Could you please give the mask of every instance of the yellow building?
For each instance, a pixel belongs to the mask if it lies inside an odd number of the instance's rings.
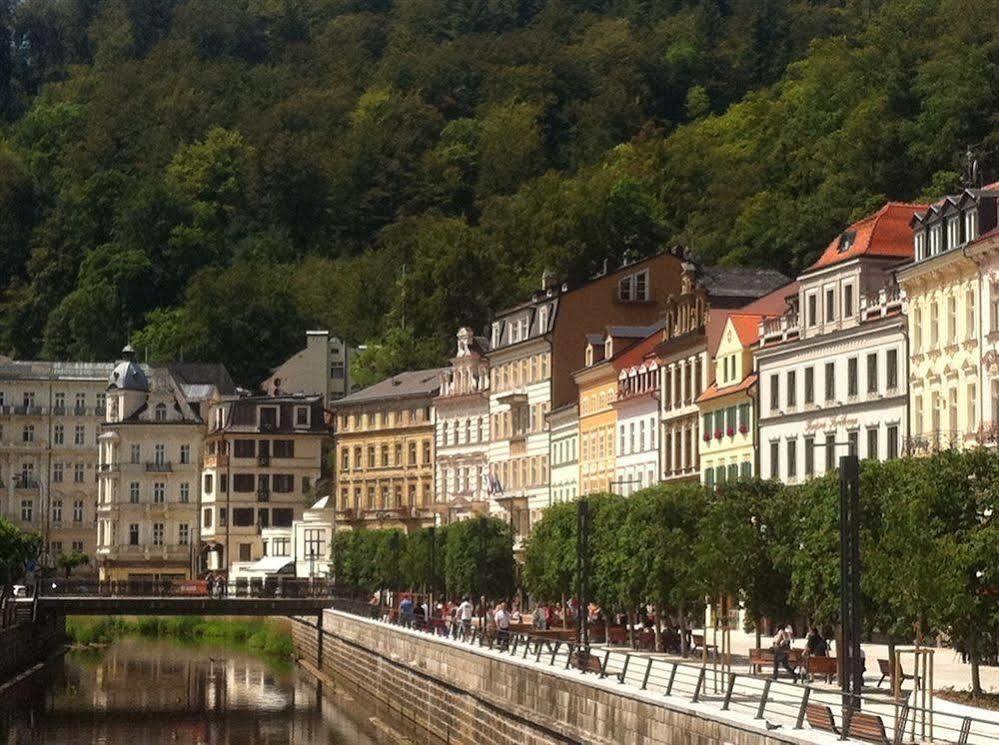
[[[338,528],[399,528],[410,530],[435,524],[435,514],[447,514],[447,504],[437,502],[435,495],[435,415],[433,401],[439,392],[442,376],[449,368],[404,372],[334,402],[332,407],[336,415],[335,451],[336,455],[336,516]]]
[[[617,427],[617,411],[614,405],[618,391],[618,370],[614,364],[615,357],[652,333],[656,327],[611,327],[606,335],[588,334],[585,358],[586,366],[574,372],[573,377],[578,389],[579,415],[579,495],[584,495],[601,492],[621,492],[615,473],[616,465],[615,434]]]
[[[995,216],[995,199],[969,190],[956,197],[947,197],[914,216],[912,222],[915,260],[897,272],[898,281],[906,295],[910,360],[909,371],[910,437],[908,452],[915,453],[948,447],[963,448],[978,444],[981,423],[979,382],[981,357],[979,325],[981,302],[978,263],[963,250]]]
[[[697,402],[701,423],[700,463],[702,483],[708,486],[738,479],[751,477],[757,473],[756,452],[755,402],[758,377],[754,369],[752,347],[759,335],[759,324],[764,316],[748,313],[730,313],[725,319],[720,336],[715,340],[709,340],[709,355],[715,362],[715,382],[698,397]],[[711,341],[715,342],[715,348],[711,350]]]

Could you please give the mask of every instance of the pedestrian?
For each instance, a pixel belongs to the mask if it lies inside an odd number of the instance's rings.
[[[403,597],[399,605],[399,611],[401,623],[405,627],[409,627],[412,625],[414,614],[414,604],[412,598],[407,594],[403,596]]]
[[[472,620],[474,611],[474,607],[469,597],[466,596],[458,607],[457,611],[460,622],[460,633],[462,638],[466,638],[471,631]]]
[[[501,651],[506,651],[509,642],[511,615],[508,610],[505,602],[501,602],[498,606],[494,614],[494,620],[497,631],[497,638]]]
[[[806,639],[805,654],[809,657],[826,657],[828,654],[828,644],[821,634],[816,626],[812,626]]]
[[[532,623],[534,629],[541,630],[545,630],[547,626],[547,616],[545,604],[538,604],[535,608],[532,618]]]
[[[773,669],[773,679],[777,681],[779,672],[779,667],[784,667],[791,675],[794,681],[797,682],[797,674],[794,668],[790,664],[791,643],[793,638],[793,632],[791,626],[787,625],[779,630],[773,640],[773,652],[774,656]]]

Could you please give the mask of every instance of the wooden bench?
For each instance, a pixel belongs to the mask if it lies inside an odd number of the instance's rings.
[[[772,668],[774,658],[773,651],[756,647],[755,649],[750,649],[749,653],[750,669],[752,674],[761,673],[768,669]]]
[[[890,679],[892,674],[892,664],[890,660],[882,659],[878,659],[879,669],[881,673],[881,677],[878,682],[877,687],[879,688],[886,679]],[[912,675],[905,674],[900,665],[899,667],[900,685],[907,680],[913,680],[919,686],[921,682],[920,677]]]
[[[711,651],[717,652],[717,645],[705,643],[705,636],[702,634],[691,634],[691,652],[694,652],[698,649],[705,649]]]
[[[854,738],[882,745],[891,745],[881,717],[876,715],[857,711],[852,713],[849,717],[847,737]]]
[[[817,676],[821,676],[825,677],[827,683],[830,683],[837,673],[837,659],[830,657],[816,656],[812,656],[805,659],[805,671],[810,680]]]
[[[625,627],[611,627],[609,630],[609,634],[607,642],[608,644],[617,645],[624,645],[628,644],[628,629]]]
[[[840,730],[836,727],[831,707],[820,704],[810,703],[806,705],[806,719],[811,728],[838,734]]]

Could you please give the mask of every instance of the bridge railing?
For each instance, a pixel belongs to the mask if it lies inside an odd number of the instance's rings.
[[[999,721],[910,704],[906,697],[896,699],[888,694],[866,693],[862,696],[846,698],[838,688],[773,679],[769,676],[721,670],[720,666],[635,652],[631,650],[601,645],[583,649],[562,629],[537,633],[513,631],[503,634],[477,619],[465,624],[453,619],[434,615],[428,619],[364,601],[339,598],[333,602],[336,610],[456,641],[507,656],[594,677],[673,699],[684,699],[692,703],[712,704],[724,711],[739,712],[767,722],[768,726],[807,731],[827,724],[840,740],[865,740],[870,727],[883,726],[886,745],[920,742],[947,743],[951,745],[984,745],[999,742]]]
[[[202,597],[273,598],[333,598],[335,589],[328,580],[290,577],[268,577],[264,578],[241,578],[228,581],[131,579],[127,580],[67,579],[46,580],[40,589],[41,595],[46,597],[61,596],[86,597],[155,597],[160,598],[175,597],[179,598]]]

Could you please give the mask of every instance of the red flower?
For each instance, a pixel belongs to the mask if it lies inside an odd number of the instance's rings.
[[[715,431],[714,435],[716,439],[721,439],[723,435],[723,431],[719,429]]]
[[[710,441],[712,437],[710,433],[705,433],[703,437],[704,442],[708,442]]]
[[[745,424],[741,424],[739,427],[739,432],[745,435],[748,431],[748,426]]]
[[[735,432],[734,428],[730,427],[729,427],[727,431],[728,436],[733,436]]]

